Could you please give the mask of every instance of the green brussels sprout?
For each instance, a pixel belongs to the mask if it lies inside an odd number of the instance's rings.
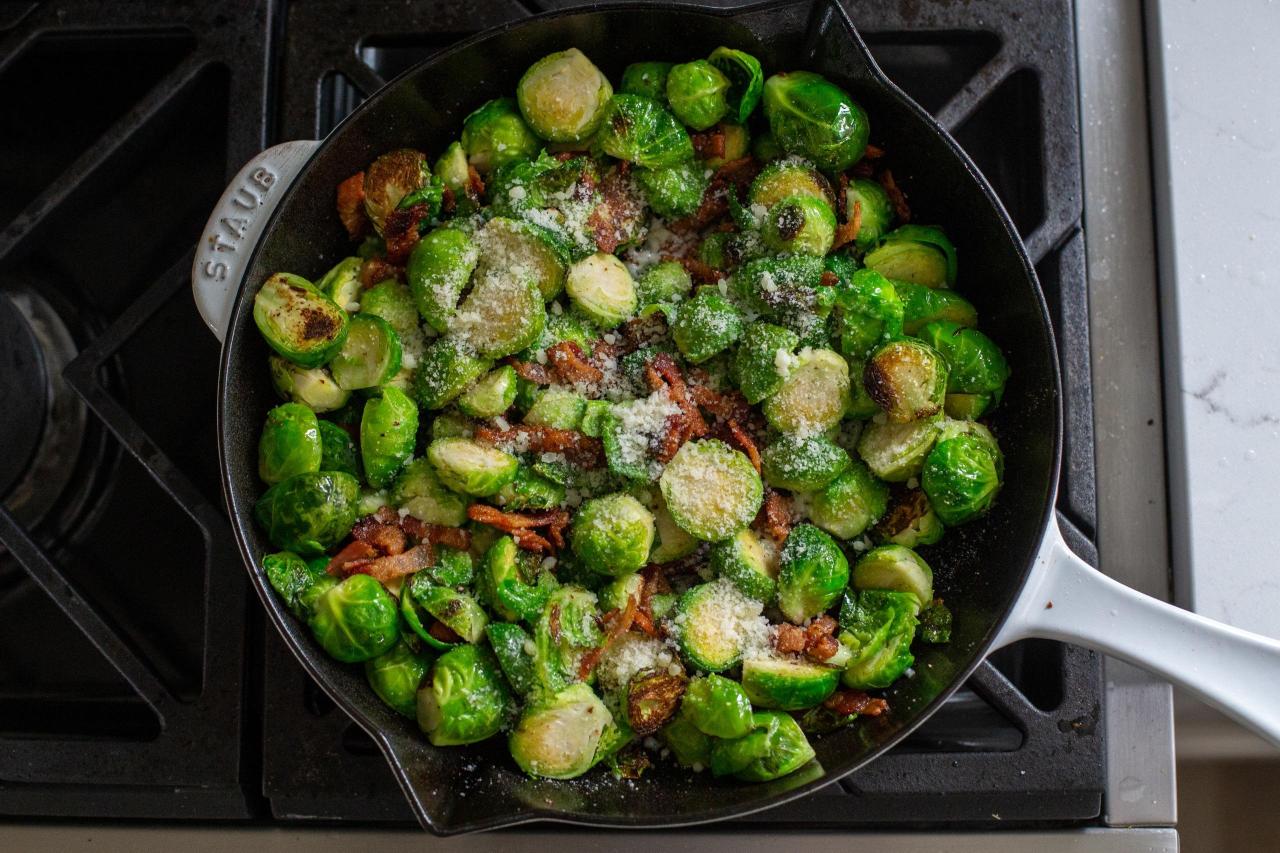
[[[574,263],[569,269],[566,280],[566,290],[575,307],[591,320],[604,328],[613,327],[635,314],[638,303],[635,283],[625,265],[615,255],[599,252]]]
[[[262,560],[262,569],[274,591],[278,594],[292,613],[303,620],[309,618],[316,600],[338,581],[326,572],[328,558],[319,558],[313,566],[294,553],[286,551],[278,553],[265,555]]]
[[[405,195],[397,204],[397,210],[407,210],[414,207],[425,206],[425,221],[437,220],[442,210],[445,185],[442,180],[433,174],[429,174],[423,186]]]
[[[444,485],[457,492],[478,497],[485,497],[496,493],[515,478],[519,463],[516,457],[499,449],[481,444],[468,438],[445,438],[433,440],[427,449],[427,457],[435,468]]]
[[[737,780],[749,782],[762,782],[775,780],[796,771],[815,757],[815,753],[796,720],[787,714],[773,711],[758,711],[753,714],[753,731],[743,738],[713,741],[709,765],[716,776],[731,775]]]
[[[749,641],[759,640],[757,630],[766,624],[761,615],[763,604],[743,594],[733,582],[725,577],[690,588],[679,598],[670,621],[670,628],[685,660],[704,672],[723,672],[738,663]]]
[[[903,307],[891,282],[873,270],[864,269],[855,271],[846,281],[842,279],[836,287],[836,306],[839,313],[839,329],[841,350],[844,355],[858,361],[865,361],[877,347],[903,335]]]
[[[789,621],[799,623],[822,613],[835,602],[849,581],[849,566],[847,560],[834,540],[826,533],[812,524],[799,524],[792,529],[782,546],[778,579],[778,607]]]
[[[364,669],[367,681],[375,694],[394,710],[402,715],[413,719],[416,715],[417,692],[427,673],[430,663],[427,657],[415,651],[402,639],[388,651],[365,662]]]
[[[527,348],[540,338],[545,327],[546,315],[543,299],[535,280],[514,278],[508,272],[495,272],[473,280],[471,291],[460,306],[451,326],[451,332],[464,341],[480,355],[491,358],[501,358]]]
[[[571,341],[577,344],[585,354],[590,354],[596,334],[593,324],[575,311],[564,312],[557,302],[551,303],[552,311],[548,313],[546,325],[540,339],[523,353],[516,355],[518,359],[526,361],[538,361],[538,354],[555,345],[564,341]],[[516,405],[525,411],[533,402],[532,395],[526,394],[529,398],[524,404],[518,389]],[[530,391],[537,391],[536,386],[530,386],[527,382],[524,387],[530,387]]]
[[[387,216],[396,209],[403,198],[426,185],[431,176],[430,166],[424,153],[410,149],[397,149],[379,156],[365,171],[363,185],[365,210],[378,235],[382,235]]]
[[[530,223],[505,217],[494,217],[476,235],[479,257],[474,274],[476,281],[494,275],[533,278],[544,301],[552,299],[562,291],[565,278],[567,257],[546,229]]]
[[[426,457],[410,461],[398,474],[391,489],[390,498],[393,504],[410,515],[426,523],[452,527],[462,526],[466,521],[469,501],[448,488],[442,483],[433,464]]]
[[[579,665],[584,654],[600,645],[603,635],[598,623],[597,597],[587,590],[573,585],[566,584],[551,592],[541,615],[534,625],[534,671],[539,691],[557,692],[578,679]],[[558,570],[563,574],[565,566],[561,565]]]
[[[477,589],[482,598],[499,616],[510,621],[521,620],[531,622],[537,619],[553,589],[548,582],[532,583],[528,564],[529,556],[520,551],[513,537],[503,536],[494,541],[485,552],[481,565]]]
[[[909,548],[898,545],[882,545],[868,551],[859,558],[854,568],[852,585],[859,590],[884,590],[913,594],[919,606],[923,606],[933,601],[933,577],[931,568],[920,556]]]
[[[857,713],[843,715],[823,704],[809,709],[799,716],[798,722],[802,730],[807,734],[829,734],[853,724],[861,716]]]
[[[766,246],[777,253],[796,253],[824,256],[833,246],[836,224],[834,211],[823,201],[808,196],[798,195],[786,198],[774,205],[768,212],[763,229],[763,238]]]
[[[808,255],[793,255],[778,258],[768,257],[755,259],[744,264],[732,277],[730,284],[736,294],[756,311],[769,316],[788,319],[797,312],[812,313],[819,311],[818,292],[824,267],[822,259]]]
[[[766,212],[779,202],[797,196],[806,196],[825,203],[829,209],[835,207],[835,195],[830,182],[808,161],[795,156],[767,165],[753,181],[748,193],[749,204],[757,211],[756,218],[762,220]]]
[[[375,387],[390,381],[401,368],[402,348],[399,338],[389,323],[376,315],[358,314],[350,320],[348,336],[343,346],[329,364],[330,371],[338,385],[345,390],[355,390]]]
[[[656,100],[665,104],[667,77],[674,63],[657,61],[631,63],[624,69],[618,91],[621,94],[639,95]]]
[[[758,511],[763,499],[763,485],[753,466],[744,454],[714,438],[685,442],[667,465],[660,478],[660,486],[665,503],[676,523],[693,537],[706,541],[718,541],[729,538],[750,523]]]
[[[915,336],[926,324],[936,321],[949,321],[965,327],[977,326],[977,312],[973,305],[951,289],[933,288],[911,282],[895,281],[894,289],[903,306],[903,330],[905,334]]]
[[[759,102],[762,94],[764,79],[761,65],[755,57],[743,51],[722,46],[715,49],[710,55],[708,61],[728,79],[729,87],[725,96],[728,106],[728,119],[739,124],[745,123]]]
[[[458,301],[477,264],[479,255],[476,245],[466,233],[454,227],[442,227],[429,232],[416,243],[410,253],[406,269],[406,278],[419,312],[424,320],[439,333],[446,332],[455,313]]]
[[[767,604],[772,602],[776,593],[776,580],[779,570],[777,549],[771,541],[762,538],[749,528],[744,528],[731,538],[714,544],[711,549],[709,557],[710,566],[717,576],[729,579],[746,596]]]
[[[361,477],[361,471],[359,451],[347,430],[329,421],[318,421],[317,425],[322,449],[319,471],[338,471],[350,474],[358,479]]]
[[[752,729],[752,706],[747,694],[738,683],[717,674],[711,673],[691,680],[686,688],[681,704],[682,715],[702,733],[713,737],[730,739],[746,736]]]
[[[739,232],[716,232],[708,234],[703,238],[698,248],[698,260],[716,270],[733,270],[746,262],[760,257],[764,252],[764,246],[757,231],[752,230]]]
[[[485,629],[491,647],[503,673],[513,689],[520,696],[528,696],[537,688],[533,665],[533,658],[529,650],[534,647],[533,639],[520,625],[504,622],[490,622]]]
[[[763,410],[766,418],[773,427],[783,432],[800,435],[808,435],[823,432],[837,425],[850,407],[850,381],[847,362],[836,353],[826,349],[804,349],[796,357],[779,389],[764,401]]]
[[[572,549],[588,568],[605,575],[617,576],[636,571],[645,565],[654,539],[654,516],[640,502],[630,495],[616,493],[584,502],[575,516],[570,535]]]
[[[813,496],[808,517],[817,526],[836,537],[847,540],[859,536],[885,514],[888,500],[888,487],[874,476],[864,462],[852,461],[848,468]]]
[[[674,65],[669,71],[666,84],[667,100],[673,113],[682,122],[695,130],[706,130],[721,120],[729,111],[727,96],[731,81],[720,70],[706,60],[696,60],[691,62]]]
[[[670,330],[672,338],[683,356],[691,363],[698,364],[727,349],[743,335],[744,323],[740,311],[717,291],[710,289],[701,292],[691,299],[681,304]]]
[[[541,391],[522,419],[527,424],[545,426],[559,429],[576,430],[580,425],[586,409],[587,401],[581,394],[567,388],[556,386],[551,386]]]
[[[269,411],[259,442],[258,465],[260,479],[267,484],[279,483],[296,475],[320,470],[323,452],[318,420],[314,412],[304,405],[290,402],[279,405]]]
[[[944,644],[950,642],[952,630],[953,618],[951,611],[940,599],[936,599],[923,610],[919,617],[919,624],[920,638],[925,642],[931,644]]]
[[[675,759],[680,765],[700,770],[710,764],[711,749],[714,739],[700,731],[690,720],[688,715],[682,711],[675,716],[659,733],[661,740],[670,750]]]
[[[502,365],[478,380],[458,398],[457,405],[463,413],[472,417],[483,418],[495,417],[503,414],[515,403],[517,376],[514,369],[509,365]]]
[[[850,359],[850,405],[845,417],[854,421],[865,421],[881,414],[881,409],[867,393],[863,379],[865,372],[865,362]],[[855,442],[858,436],[854,436]]]
[[[857,452],[877,478],[889,482],[904,482],[919,474],[926,458],[938,437],[941,426],[941,416],[931,418],[925,418],[901,424],[888,421],[881,423],[873,421],[866,426],[857,442]]]
[[[876,348],[867,359],[864,369],[863,379],[867,393],[884,411],[890,422],[903,423],[930,417],[942,411],[948,379],[947,363],[939,352],[920,340],[902,338],[891,341]]]
[[[492,367],[492,362],[477,355],[469,345],[456,338],[447,337],[438,339],[428,346],[421,359],[415,377],[413,391],[419,405],[427,409],[439,409],[451,402],[475,381]]]
[[[308,624],[315,638],[330,656],[345,663],[362,662],[377,657],[392,648],[399,638],[397,601],[375,578],[362,574],[354,574],[330,588],[315,600]]]
[[[658,491],[651,509],[655,520],[655,540],[648,558],[648,562],[661,565],[686,557],[696,551],[700,542],[682,529],[675,521]]]
[[[763,91],[764,113],[773,135],[784,151],[806,157],[822,169],[834,172],[842,171],[864,156],[869,134],[869,122],[866,112],[841,89],[816,73],[804,71],[777,73],[766,80]]]
[[[522,770],[533,776],[555,779],[568,779],[581,775],[593,766],[604,730],[614,720],[608,709],[587,684],[576,683],[555,694],[541,697],[526,708],[508,741],[510,753]]]
[[[605,113],[598,139],[601,149],[610,156],[629,161],[639,167],[654,168],[672,165],[693,159],[692,143],[687,132],[670,112],[659,101],[639,95],[618,94],[611,99]]]
[[[706,168],[716,170],[727,163],[738,160],[748,155],[751,141],[749,131],[744,125],[736,124],[722,123],[720,129],[724,137],[724,154],[717,156],[707,157],[702,162]],[[738,200],[735,193],[733,200]]]
[[[467,189],[470,183],[470,176],[466,152],[460,141],[454,141],[448,145],[436,162],[433,171],[434,176],[440,180],[442,184],[453,192],[456,199],[465,197]]]
[[[639,304],[646,305],[661,303],[677,302],[686,298],[692,289],[692,281],[690,275],[678,261],[662,261],[645,270],[636,283],[636,291]]]
[[[895,213],[893,205],[888,194],[881,184],[867,178],[854,178],[846,188],[846,209],[851,217],[856,206],[860,213],[860,226],[854,244],[857,249],[864,252],[872,248],[888,230]]]
[[[935,288],[954,286],[957,272],[957,261],[955,247],[940,228],[934,226],[904,225],[882,237],[880,245],[865,256],[864,261],[866,266],[895,281],[900,280]]]
[[[363,292],[360,301],[360,314],[379,317],[389,323],[399,339],[405,354],[412,354],[415,358],[421,355],[425,342],[420,325],[421,319],[411,292],[407,285],[393,280],[386,280]]]
[[[349,533],[355,521],[359,484],[355,477],[341,472],[312,472],[297,475],[271,487],[259,498],[254,508],[255,518],[273,544],[284,550],[292,551],[304,557],[319,556],[343,540]]]
[[[910,593],[868,589],[854,595],[850,592],[846,594],[840,610],[841,642],[851,653],[841,680],[845,686],[855,689],[888,687],[904,673],[914,661],[910,648],[918,622],[917,617],[920,607],[918,600]]]
[[[418,408],[414,401],[396,387],[383,387],[379,396],[370,398],[365,404],[360,429],[361,458],[367,481],[376,488],[386,488],[413,455],[418,427]]]
[[[638,572],[620,576],[609,582],[597,592],[598,599],[600,608],[605,611],[625,609],[630,598],[634,597],[638,600],[644,584],[644,579]]]
[[[1003,457],[993,437],[978,424],[972,424],[986,434],[970,432],[947,437],[945,431],[928,455],[921,472],[921,486],[938,516],[947,525],[963,524],[985,514],[990,508],[1002,484]]]
[[[286,273],[276,273],[267,279],[254,297],[253,317],[256,325],[265,340],[277,353],[300,367],[314,368],[326,363],[340,350],[348,335],[348,317],[344,310],[303,278]]]
[[[749,404],[757,404],[779,390],[785,380],[778,364],[788,365],[794,359],[793,351],[799,342],[798,336],[790,330],[780,326],[763,322],[755,322],[748,325],[734,356],[734,368],[740,389]]]
[[[768,446],[762,454],[762,472],[766,483],[774,487],[801,492],[808,492],[820,489],[833,481],[850,466],[851,460],[847,452],[824,435],[816,434],[808,436],[783,435]]]
[[[945,528],[923,491],[917,488],[911,489],[899,488],[893,493],[886,510],[872,532],[874,539],[881,543],[902,545],[911,548],[935,543],[942,538]]]
[[[363,286],[359,276],[365,261],[357,256],[343,259],[315,283],[315,289],[326,296],[340,307],[349,312],[359,310],[362,300]]]
[[[524,73],[517,86],[517,96],[520,110],[528,124],[543,139],[556,142],[578,142],[586,139],[598,130],[606,106],[613,94],[612,86],[603,73],[576,47],[542,57]]]
[[[348,401],[350,393],[338,387],[328,370],[324,368],[303,368],[273,353],[269,358],[269,368],[273,386],[280,397],[306,406],[318,413],[333,411],[342,408]]]
[[[481,605],[469,594],[452,588],[431,583],[431,572],[425,571],[415,574],[411,583],[401,594],[401,613],[409,627],[431,647],[443,650],[465,643],[477,643],[483,636],[489,618]],[[430,628],[435,621],[444,626],[458,639],[444,640],[434,634]],[[449,636],[449,632],[442,632],[444,636]]]
[[[457,410],[449,410],[436,413],[430,423],[430,439],[462,437],[469,438],[474,437],[475,427],[475,422],[471,419]]]
[[[635,170],[634,176],[644,193],[650,207],[659,215],[669,218],[676,218],[690,215],[697,211],[709,183],[704,164],[694,161],[686,161],[676,164],[655,168],[642,168]]]
[[[758,135],[753,139],[751,147],[752,155],[756,160],[762,163],[768,163],[783,157],[787,154],[781,147],[771,131],[767,131]]]
[[[767,658],[747,660],[742,665],[742,688],[752,704],[758,707],[782,710],[800,710],[819,705],[831,695],[839,684],[841,671],[830,667],[802,660]]]
[[[486,102],[464,119],[461,142],[470,164],[483,175],[487,175],[510,163],[535,157],[541,148],[541,142],[525,121],[514,99],[498,98]]]
[[[551,509],[559,507],[564,501],[566,494],[565,486],[539,474],[523,465],[517,471],[515,478],[492,497],[493,502],[504,508],[517,511],[529,509]]]
[[[513,700],[496,659],[489,648],[475,645],[462,645],[448,651],[435,661],[429,685],[425,684],[417,693],[417,723],[434,746],[462,745],[482,741],[498,733],[511,716]]]
[[[997,345],[979,330],[965,327],[950,321],[933,321],[919,329],[919,337],[940,352],[948,367],[947,393],[985,397],[994,404],[998,404],[1010,373],[1008,363]]]

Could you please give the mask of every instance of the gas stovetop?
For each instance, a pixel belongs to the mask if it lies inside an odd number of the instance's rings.
[[[254,1],[219,10],[199,3],[115,4],[69,0],[55,5],[0,4],[0,222],[0,394],[8,404],[0,426],[0,706],[0,813],[17,815],[310,821],[409,822],[410,813],[372,741],[312,684],[251,602],[220,496],[213,425],[218,346],[199,320],[187,288],[192,246],[228,175],[269,142],[322,136],[374,89],[421,58],[475,31],[538,11],[527,3]],[[1074,548],[1096,561],[1093,411],[1087,322],[1059,322],[1087,316],[1073,11],[1070,2],[902,0],[874,11],[854,3],[851,13],[885,71],[952,131],[995,186],[1027,243],[1055,318],[1064,372],[1067,431],[1059,511]],[[844,781],[743,822],[789,828],[1082,826],[1100,822],[1106,785],[1101,660],[1082,649],[1034,640],[997,653],[943,709],[893,752]]]

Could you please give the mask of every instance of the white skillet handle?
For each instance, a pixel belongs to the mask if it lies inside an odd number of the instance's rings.
[[[1280,747],[1280,642],[1202,617],[1143,594],[1105,576],[1071,552],[1054,522],[1049,528],[1026,587],[995,642],[995,648],[1029,637],[1053,639],[1088,647],[1142,667],[1198,695],[1202,699]]]
[[[230,182],[208,220],[193,260],[192,275],[193,296],[200,314],[219,341],[224,340],[233,304],[243,282],[248,260],[261,237],[266,223],[288,187],[318,146],[317,140],[284,142],[262,152],[249,161]]]

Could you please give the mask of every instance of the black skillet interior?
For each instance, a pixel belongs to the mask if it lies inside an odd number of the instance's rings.
[[[748,785],[691,773],[663,763],[637,781],[619,781],[600,769],[572,782],[531,781],[515,768],[501,739],[469,748],[433,749],[411,721],[395,715],[369,691],[360,668],[331,660],[273,595],[257,567],[250,574],[272,620],[310,674],[382,746],[424,827],[443,834],[500,826],[537,818],[610,826],[667,827],[728,817],[775,805],[845,774],[886,750],[935,709],[978,663],[1022,585],[1051,508],[1057,477],[1059,430],[1058,378],[1051,331],[1042,296],[1020,241],[997,199],[956,145],[922,111],[882,77],[843,12],[827,0],[788,0],[729,13],[671,5],[621,6],[543,16],[474,38],[413,68],[366,102],[326,140],[277,210],[245,279],[254,285],[276,270],[292,271],[314,279],[350,250],[332,207],[335,185],[386,150],[407,146],[437,153],[457,134],[463,117],[486,98],[511,94],[524,68],[544,54],[576,45],[616,81],[626,63],[648,59],[687,61],[725,43],[759,56],[767,72],[803,68],[818,71],[847,88],[871,115],[872,140],[886,149],[895,175],[910,199],[916,222],[943,224],[960,251],[959,290],[978,306],[984,329],[1004,347],[1014,371],[1003,403],[992,422],[1007,456],[1007,484],[993,512],[981,522],[950,532],[941,544],[922,552],[936,571],[936,586],[956,615],[954,642],[919,653],[914,676],[889,693],[892,714],[816,740],[817,762],[775,783]],[[266,371],[267,349],[253,327],[249,286],[236,303],[224,351],[219,417],[225,487],[244,558],[254,568],[272,548],[251,520],[252,504],[263,489],[256,476],[256,442],[266,410],[276,403]]]

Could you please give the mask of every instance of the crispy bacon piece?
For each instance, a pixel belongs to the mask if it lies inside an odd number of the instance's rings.
[[[430,543],[423,542],[399,554],[349,562],[343,567],[347,574],[363,573],[369,575],[384,584],[397,578],[412,574],[433,564],[434,556]]]
[[[714,284],[725,277],[725,273],[695,258],[686,257],[678,259],[679,263],[683,266],[695,283],[700,284]],[[664,260],[678,260],[677,259],[664,256]]]
[[[338,215],[351,240],[358,239],[368,228],[368,219],[364,207],[364,172],[360,171],[338,184],[336,195],[336,207]]]
[[[402,529],[411,537],[420,542],[426,542],[433,545],[438,544],[453,548],[457,550],[465,550],[469,548],[471,543],[471,536],[470,531],[455,527],[426,523],[411,515],[407,515],[400,523]]]
[[[456,209],[456,198],[453,190],[449,187],[443,187],[442,194],[441,213],[445,215],[452,214]]]
[[[690,135],[696,157],[700,159],[722,158],[725,154],[726,136],[723,126],[718,124],[706,131]]]
[[[898,217],[904,224],[911,221],[911,212],[905,195],[902,190],[898,187],[890,170],[886,169],[881,172],[879,179],[881,184],[889,196]]]
[[[878,146],[871,144],[867,144],[864,153],[864,159],[871,160],[878,159],[884,156],[884,150]]]
[[[753,526],[779,545],[785,541],[791,529],[791,517],[788,499],[778,492],[771,489],[766,489],[766,494]]]
[[[537,453],[563,453],[570,462],[590,468],[601,467],[604,463],[603,445],[600,439],[587,436],[577,431],[525,424],[515,424],[504,430],[483,424],[475,429],[474,436],[477,441],[493,445],[508,445],[516,443],[523,437],[529,451]]]
[[[588,153],[584,151],[562,151],[551,155],[556,161],[563,163]]]
[[[779,625],[773,639],[774,648],[780,653],[789,654],[798,654],[804,651],[806,638],[804,629],[788,623]]]
[[[548,615],[548,627],[550,636],[553,642],[559,642],[561,634],[561,609],[559,604],[553,604]]]
[[[589,362],[579,344],[570,340],[564,340],[546,349],[546,354],[553,371],[563,384],[592,383],[600,382],[604,377],[603,371]]]
[[[393,555],[402,553],[408,546],[406,534],[400,525],[395,523],[384,523],[376,520],[374,516],[368,516],[357,521],[350,533],[355,540],[365,542],[377,549],[379,553],[386,555]]]
[[[843,221],[847,218],[847,189],[849,181],[847,174],[842,172],[838,177],[838,184],[836,200],[838,220]]]
[[[736,390],[718,392],[704,385],[694,384],[689,387],[690,395],[695,403],[723,420],[735,420],[742,424],[754,425],[757,419],[746,399]]]
[[[477,199],[483,195],[485,191],[485,184],[475,167],[469,164],[468,167],[468,191]]]
[[[456,644],[462,641],[461,637],[444,623],[437,621],[432,621],[427,630],[428,634],[441,642],[449,644]]]
[[[879,698],[873,698],[861,691],[840,689],[822,703],[823,706],[843,716],[858,714],[866,716],[879,716],[889,711],[889,706],[886,700]]]
[[[585,680],[598,663],[610,646],[621,636],[628,631],[633,623],[638,607],[637,596],[630,595],[624,608],[611,610],[602,617],[607,628],[601,644],[584,654],[579,664],[578,675],[581,680]]]
[[[468,509],[468,516],[473,520],[499,529],[512,535],[521,548],[546,553],[564,546],[563,532],[571,520],[566,510],[558,509],[527,513],[505,512],[485,504],[473,504]],[[546,537],[534,531],[539,528],[546,528]]]
[[[855,177],[860,178],[869,178],[873,177],[875,168],[872,162],[864,158],[853,165],[848,171]]]
[[[647,345],[655,343],[667,335],[668,328],[665,316],[660,312],[656,312],[650,315],[642,317],[635,317],[623,324],[619,331],[622,345],[633,351]]]
[[[378,551],[369,543],[357,539],[349,543],[331,558],[325,570],[328,574],[336,576],[344,576],[348,573],[345,571],[347,564],[372,559],[378,557]]]
[[[730,418],[726,422],[729,433],[734,442],[746,455],[758,474],[761,470],[761,456],[752,438],[734,419]]]
[[[632,231],[625,223],[634,223],[641,215],[643,208],[643,200],[635,186],[620,168],[607,173],[598,184],[600,199],[588,217],[587,225],[594,237],[598,251],[612,253],[624,242],[632,236]]]
[[[805,630],[804,653],[809,657],[818,661],[824,661],[829,659],[839,651],[839,642],[835,639],[834,634],[838,624],[834,618],[824,614],[812,620]]]
[[[822,274],[819,281],[820,286],[832,287],[838,284],[839,278],[832,270],[825,270]]]
[[[362,266],[359,276],[363,288],[367,289],[385,280],[392,279],[403,282],[403,267],[392,264],[381,258],[368,258]]]
[[[512,366],[519,377],[539,385],[547,385],[552,383],[552,375],[547,366],[536,362],[521,361],[512,357],[507,359],[506,363]]]
[[[860,231],[862,219],[862,207],[860,201],[855,201],[851,218],[837,227],[834,236],[833,248],[839,248],[855,240]]]
[[[729,213],[728,192],[742,194],[758,174],[760,167],[752,157],[748,156],[727,162],[720,166],[712,177],[698,210],[692,215],[672,222],[671,229],[678,232],[687,232],[701,230]]]
[[[657,461],[664,465],[672,459],[686,440],[687,428],[685,416],[681,413],[669,415],[665,420],[661,431],[652,442],[652,450]]]
[[[397,209],[388,214],[384,223],[383,233],[386,246],[386,258],[389,263],[402,266],[406,263],[412,249],[420,239],[420,230],[422,222],[430,218],[430,210],[428,204],[422,203],[403,209]]]

